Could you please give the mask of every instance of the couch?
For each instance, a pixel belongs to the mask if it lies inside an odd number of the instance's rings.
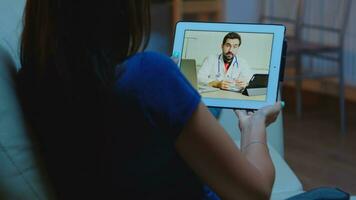
[[[1,0],[0,3],[0,199],[31,199],[50,199],[49,186],[45,184],[44,177],[40,174],[38,166],[35,161],[34,155],[32,151],[33,147],[26,134],[23,117],[16,96],[13,79],[16,72],[20,67],[19,56],[19,40],[22,26],[21,19],[25,0]],[[283,122],[281,114],[275,124],[271,125],[268,130],[268,137],[269,147],[276,170],[276,181],[274,185],[271,199],[285,199],[285,198],[303,191],[301,183],[283,158]],[[231,110],[223,110],[219,119],[221,123],[234,140],[239,144],[239,134],[237,128],[237,121],[236,117]],[[149,47],[154,51],[154,44]]]

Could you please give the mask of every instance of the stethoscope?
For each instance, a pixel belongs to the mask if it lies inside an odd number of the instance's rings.
[[[221,75],[220,65],[221,59],[222,54],[220,54],[218,58],[218,73],[216,74],[216,78],[219,78]],[[232,66],[234,66],[236,63],[236,68],[238,68],[238,63],[237,58],[235,55],[233,59],[235,60],[235,61]]]

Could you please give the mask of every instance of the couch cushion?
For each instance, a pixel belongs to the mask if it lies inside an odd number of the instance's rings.
[[[0,173],[0,198],[3,199],[46,199],[45,190],[36,165],[30,142],[26,134],[23,117],[21,113],[14,89],[13,76],[16,70],[12,57],[7,49],[0,45],[0,164],[1,168]]]
[[[0,0],[0,11],[1,15],[0,20],[0,37],[1,41],[0,44],[5,45],[7,50],[13,58],[16,67],[18,70],[20,66],[19,57],[19,41],[22,29],[22,19],[23,9],[25,4],[25,0]]]
[[[0,20],[0,169],[0,199],[47,199],[48,195],[45,192],[46,190],[39,174],[30,143],[25,131],[23,118],[19,107],[14,88],[13,77],[16,71],[20,67],[19,56],[19,40],[22,28],[22,16],[25,0],[0,0],[0,11],[1,15]]]
[[[301,183],[295,174],[292,170],[287,163],[274,148],[272,145],[269,145],[269,149],[272,160],[275,167],[276,175],[275,180],[272,191],[272,199],[279,199],[276,197],[284,195],[289,195],[291,196],[304,191]]]

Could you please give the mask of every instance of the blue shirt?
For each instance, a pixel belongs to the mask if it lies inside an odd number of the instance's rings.
[[[144,52],[136,55],[128,59],[119,69],[118,79],[116,83],[116,91],[119,97],[122,107],[125,111],[122,115],[130,115],[131,117],[125,120],[124,124],[132,124],[132,127],[128,127],[123,134],[135,134],[137,139],[141,145],[137,147],[138,149],[123,170],[129,176],[125,176],[126,187],[141,198],[150,199],[198,199],[202,197],[202,185],[191,170],[177,154],[174,145],[177,137],[197,107],[200,101],[200,96],[181,73],[175,63],[169,58],[160,54],[151,52]],[[117,125],[121,126],[122,122]],[[130,123],[131,119],[134,123]]]
[[[179,156],[175,149],[175,141],[201,100],[199,95],[180,72],[176,64],[168,57],[157,53],[145,52],[130,57],[122,64],[118,68],[117,80],[113,88],[95,88],[95,84],[84,74],[77,74],[76,83],[71,85],[71,94],[64,85],[63,81],[55,71],[50,71],[43,80],[39,80],[31,72],[22,69],[18,75],[18,90],[26,118],[31,127],[33,137],[38,145],[38,149],[56,194],[61,199],[201,199],[203,195],[202,184],[193,172]]]

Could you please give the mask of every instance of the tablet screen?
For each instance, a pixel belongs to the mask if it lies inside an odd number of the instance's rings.
[[[257,109],[267,105],[273,104],[277,99],[282,51],[285,29],[283,25],[249,24],[223,23],[189,22],[179,22],[176,26],[173,51],[173,55],[178,56],[180,70],[192,85],[200,94],[205,104],[212,107],[239,108]]]
[[[207,97],[219,99],[234,99],[260,101],[266,101],[268,81],[261,82],[261,80],[268,80],[269,69],[271,58],[273,33],[263,33],[224,31],[212,31],[190,30],[185,30],[184,35],[184,42],[183,46],[180,66],[183,73],[203,97]],[[264,76],[268,78],[259,78]]]

